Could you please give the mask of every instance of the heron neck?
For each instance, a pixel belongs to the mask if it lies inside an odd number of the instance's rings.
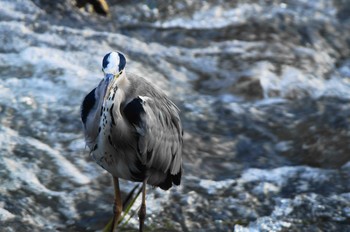
[[[129,86],[129,81],[127,77],[126,76],[125,71],[123,71],[123,72],[113,83],[113,87],[117,86],[118,89],[123,89],[121,90],[126,91]]]
[[[124,72],[121,75],[111,83],[111,90],[108,97],[111,100],[109,104],[114,104],[115,109],[116,109],[115,113],[117,114],[117,117],[121,117],[120,107],[123,102],[124,102],[126,95],[127,94],[130,86],[130,82],[126,76]]]

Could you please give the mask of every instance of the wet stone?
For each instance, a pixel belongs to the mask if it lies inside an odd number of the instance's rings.
[[[154,231],[350,231],[350,142],[350,88],[349,84],[350,64],[348,4],[341,0],[285,1],[186,1],[108,1],[110,16],[104,17],[90,11],[88,6],[79,10],[72,1],[25,0],[21,1],[2,1],[0,9],[0,217],[0,231],[100,231],[112,216],[113,187],[110,175],[94,162],[85,144],[80,117],[80,107],[85,95],[95,87],[103,76],[101,72],[101,58],[110,50],[121,50],[129,59],[127,71],[143,76],[166,93],[179,107],[184,128],[183,175],[181,186],[165,191],[148,187],[146,229]],[[131,210],[131,219],[120,231],[132,231],[138,228],[137,210],[141,202],[138,198]],[[121,188],[124,199],[136,184],[121,180]]]

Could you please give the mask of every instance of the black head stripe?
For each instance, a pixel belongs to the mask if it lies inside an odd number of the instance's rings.
[[[102,64],[103,68],[106,68],[109,62],[108,61],[108,60],[110,53],[109,53],[104,56]]]
[[[124,55],[118,52],[119,58],[120,58],[119,65],[119,72],[123,70],[124,70],[124,69],[126,65],[126,60]]]

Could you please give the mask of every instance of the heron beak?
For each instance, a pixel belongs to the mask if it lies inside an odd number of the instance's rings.
[[[105,74],[105,80],[106,80],[108,84],[112,81],[115,75],[111,74]]]
[[[105,98],[106,98],[112,87],[113,83],[113,81],[114,81],[122,74],[123,70],[121,71],[117,74],[105,73],[105,78],[104,76],[106,86],[105,89]]]
[[[104,99],[105,101],[109,93],[112,86],[111,83],[114,79],[115,75],[106,73],[104,79],[105,81],[104,86],[105,84],[104,91]]]
[[[121,75],[123,71],[118,72],[120,73],[114,74],[106,73],[105,75],[105,79],[109,82],[108,83],[114,79],[115,78],[116,79]]]

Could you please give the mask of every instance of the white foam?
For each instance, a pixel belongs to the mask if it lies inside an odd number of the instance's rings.
[[[203,8],[193,14],[192,17],[181,17],[161,22],[156,22],[155,25],[156,26],[167,28],[172,27],[178,27],[190,29],[220,28],[232,24],[237,24],[245,22],[250,16],[258,13],[262,11],[262,7],[257,4],[240,4],[240,7],[228,9],[223,6],[211,6],[208,4],[204,4]]]
[[[46,154],[49,155],[53,162],[58,168],[59,172],[60,175],[68,177],[71,180],[78,184],[84,185],[90,183],[90,179],[85,175],[83,174],[70,162],[56,150],[53,149],[49,146],[35,139],[31,138],[26,138],[26,141],[31,145],[40,150],[45,151]]]
[[[5,222],[3,221],[9,220],[15,218],[15,215],[11,213],[5,209],[0,207],[0,221]]]
[[[39,150],[44,151],[45,154],[49,156],[51,160],[57,167],[60,175],[68,178],[74,182],[82,185],[87,184],[91,181],[87,176],[83,174],[70,162],[56,150],[52,149],[51,147],[44,143],[40,141],[33,138],[19,136],[17,132],[11,129],[0,126],[1,145],[6,146],[10,153],[17,142],[24,143],[32,146]],[[15,177],[20,179],[24,181],[28,181],[39,189],[43,191],[48,191],[45,186],[43,186],[34,174],[30,172],[25,172],[26,168],[22,165],[20,161],[15,161],[4,157],[4,161],[8,166]],[[30,176],[28,179],[28,174]]]
[[[48,189],[43,185],[42,185],[35,174],[23,165],[21,161],[12,159],[4,158],[3,157],[2,161],[6,166],[13,179],[13,181],[17,182],[19,181],[28,185],[30,189],[32,189],[36,192],[43,192],[49,195],[54,196],[61,195],[61,193],[60,192],[52,191]]]
[[[325,170],[317,168],[314,168],[306,166],[284,166],[286,167],[281,167],[273,169],[267,170],[263,169],[251,168],[244,171],[239,181],[243,183],[250,182],[269,182],[275,184],[279,187],[283,187],[287,183],[289,183],[289,177],[297,177],[302,179],[315,181],[316,180],[320,182],[327,181],[330,177],[329,173],[332,170]]]
[[[225,188],[226,188],[231,185],[236,181],[234,180],[227,180],[217,181],[206,179],[202,179],[201,181],[200,179],[199,185],[206,189],[208,192],[208,194],[217,194],[218,190]]]
[[[274,67],[269,61],[264,61],[256,64],[256,66],[250,71],[251,75],[259,79],[263,92],[264,99],[275,99],[274,102],[258,101],[257,104],[263,104],[279,103],[286,98],[299,98],[307,96],[316,99],[323,97],[336,97],[342,99],[350,99],[350,83],[347,78],[344,78],[336,73],[330,76],[330,78],[326,79],[321,76],[317,76],[317,74],[311,74],[306,71],[287,65],[283,66],[280,76],[275,73]],[[341,68],[342,74],[347,74],[346,70],[346,66]]]

